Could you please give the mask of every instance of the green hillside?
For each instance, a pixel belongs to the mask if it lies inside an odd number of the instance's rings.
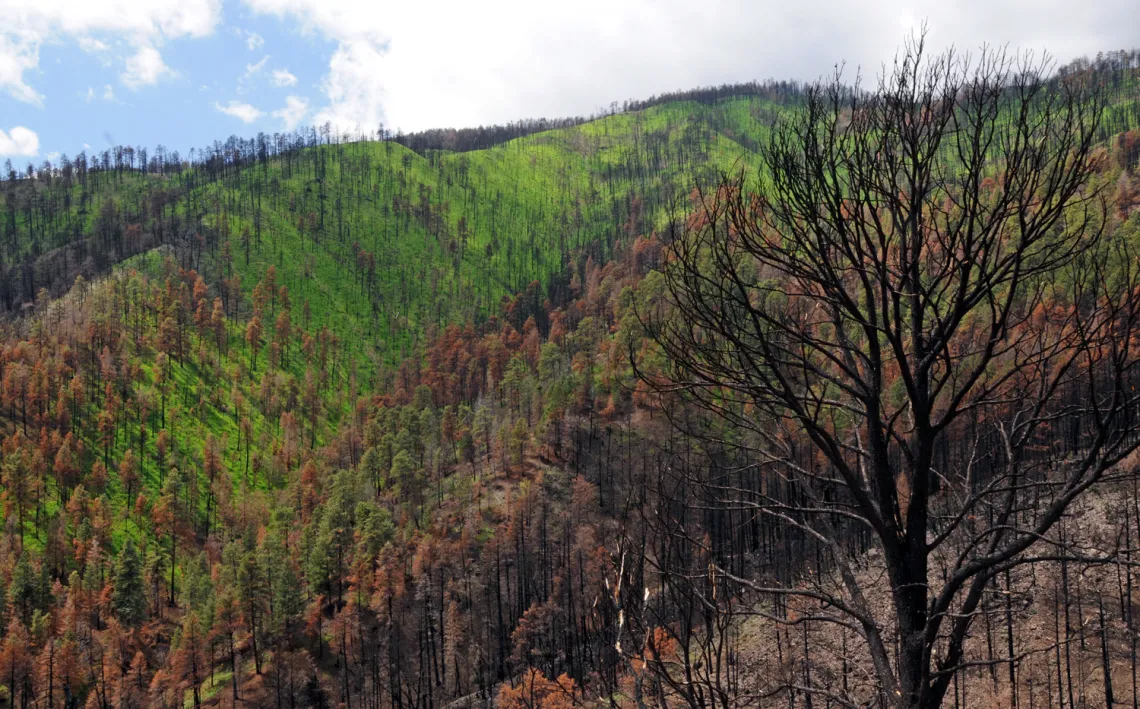
[[[229,141],[198,152],[192,163],[163,152],[151,155],[145,172],[130,168],[147,159],[144,150],[118,149],[80,158],[37,180],[6,180],[0,198],[3,226],[0,230],[0,310],[17,310],[44,288],[59,296],[80,273],[90,278],[114,263],[162,244],[174,245],[213,284],[237,276],[246,295],[272,264],[298,306],[308,303],[306,326],[327,326],[350,345],[362,371],[372,372],[377,362],[397,363],[416,349],[424,333],[451,323],[477,321],[499,312],[499,302],[538,280],[546,294],[577,260],[608,261],[619,241],[654,230],[697,184],[710,182],[721,169],[750,168],[773,120],[799,100],[794,89],[765,96],[741,95],[709,101],[669,101],[471,151],[411,150],[395,140],[339,143],[318,132]],[[1138,124],[1134,75],[1116,83],[1102,132],[1106,138]]]
[[[43,286],[60,293],[80,271],[91,277],[109,260],[119,260],[163,242],[191,251],[193,262],[213,283],[237,273],[246,293],[272,263],[297,304],[308,302],[314,326],[327,324],[359,353],[394,363],[412,351],[426,329],[495,315],[501,298],[523,291],[535,279],[546,285],[576,258],[608,259],[617,241],[650,230],[665,218],[667,206],[686,194],[695,182],[750,158],[781,106],[768,99],[741,97],[715,103],[675,102],[524,137],[482,151],[417,153],[394,141],[324,144],[259,159],[257,155],[221,166],[180,167],[156,174],[114,168],[93,171],[97,157],[89,157],[85,175],[73,167],[52,180],[9,182],[2,200],[6,218],[1,254],[11,284],[3,296],[9,310]]]
[[[186,452],[200,468],[206,439],[212,437],[238,489],[280,487],[292,463],[282,449],[281,407],[267,404],[270,399],[299,400],[309,374],[318,373],[319,423],[307,430],[302,420],[297,450],[328,442],[351,413],[356,394],[391,392],[395,367],[428,344],[427,336],[450,324],[478,323],[502,313],[504,300],[527,291],[529,312],[538,316],[548,295],[569,293],[570,271],[583,272],[589,258],[599,267],[639,235],[651,233],[698,180],[712,180],[721,169],[748,165],[781,105],[769,99],[739,96],[711,104],[677,101],[527,136],[482,150],[416,152],[393,140],[278,147],[276,154],[259,156],[260,145],[231,142],[215,151],[228,159],[181,163],[164,154],[160,169],[131,169],[132,154],[116,151],[63,163],[57,173],[4,182],[0,194],[0,305],[10,313],[34,310],[48,320],[77,311],[109,331],[127,327],[143,337],[127,337],[111,351],[138,374],[137,392],[151,409],[137,415],[168,431],[171,451]],[[194,276],[192,268],[224,303],[225,331],[217,356],[176,358],[161,342],[160,320],[137,303],[158,301],[180,329],[194,327]],[[154,441],[131,437],[119,426],[107,446],[93,427],[81,443],[111,469],[134,447],[140,481],[153,495],[162,490],[168,459],[144,453]],[[259,297],[264,298],[262,348],[250,355],[244,330]],[[270,345],[310,336],[323,361],[318,364],[298,350],[274,357]],[[111,498],[116,517],[127,516],[131,502],[122,484]],[[70,290],[79,275],[90,283],[111,270],[120,274],[112,283]],[[277,333],[279,311],[289,309],[294,336]],[[187,334],[186,349],[201,351],[208,336]],[[171,353],[162,378],[155,360],[157,349]],[[175,419],[154,421],[160,400]],[[278,307],[283,286],[292,308]],[[195,504],[206,515],[207,495]]]

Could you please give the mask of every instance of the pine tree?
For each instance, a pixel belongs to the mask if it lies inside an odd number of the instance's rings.
[[[207,661],[205,655],[205,636],[198,618],[192,611],[184,619],[181,631],[177,637],[177,645],[170,662],[174,676],[179,679],[179,686],[184,690],[191,689],[193,705],[196,709],[201,706],[201,695],[200,688],[206,669]]]
[[[115,565],[113,605],[114,612],[121,622],[130,626],[138,626],[145,619],[147,605],[140,558],[133,542],[129,539],[124,546]]]

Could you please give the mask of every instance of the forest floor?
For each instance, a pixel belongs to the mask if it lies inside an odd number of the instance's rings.
[[[1132,526],[1130,537],[1140,535],[1136,525],[1137,498],[1129,484],[1106,485],[1077,501],[1061,524],[1060,538],[1065,540],[1067,553],[1092,559],[1123,550],[1124,561],[1106,564],[1045,562],[1018,567],[1010,576],[996,579],[974,621],[967,644],[967,656],[973,666],[959,672],[946,697],[946,707],[1106,707],[1106,692],[1112,691],[1115,703],[1131,705],[1137,693],[1137,636],[1132,619],[1140,604],[1127,577],[1133,552],[1126,550],[1121,521]],[[771,604],[762,603],[738,627],[741,674],[759,690],[783,683],[820,687],[850,686],[852,692],[871,695],[875,675],[866,646],[851,629],[805,617],[820,611],[791,601],[786,617],[791,623],[776,623],[771,617]],[[887,639],[893,638],[890,585],[880,553],[874,549],[861,558],[855,575]],[[932,588],[937,592],[945,560],[932,559]],[[823,579],[822,586],[834,592],[838,579]],[[1109,689],[1104,676],[1105,656],[1111,668]],[[811,656],[810,673],[805,675],[804,654]],[[1056,553],[1056,549],[1037,549],[1038,554]],[[1010,682],[1010,643],[1014,681]],[[892,654],[898,649],[888,640]]]

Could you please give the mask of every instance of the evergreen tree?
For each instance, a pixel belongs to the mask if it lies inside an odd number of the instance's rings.
[[[141,561],[134,543],[128,539],[121,552],[115,566],[113,605],[114,612],[121,622],[130,626],[138,626],[146,617],[146,600]]]
[[[297,571],[287,554],[283,541],[284,533],[276,530],[267,535],[261,547],[262,565],[267,571],[269,594],[269,609],[268,628],[270,633],[279,636],[287,635],[292,625],[301,615],[304,609],[304,603]]]

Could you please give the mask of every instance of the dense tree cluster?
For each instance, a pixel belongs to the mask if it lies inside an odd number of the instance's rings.
[[[499,682],[529,670],[531,684],[566,675],[557,687],[618,687],[619,656],[610,643],[617,608],[596,602],[616,574],[612,557],[615,529],[591,481],[537,458],[563,462],[572,445],[550,429],[565,427],[572,394],[583,413],[609,396],[588,365],[610,344],[608,327],[593,327],[578,307],[554,311],[549,341],[534,324],[550,315],[530,288],[477,330],[450,328],[436,338],[424,359],[405,363],[390,394],[335,402],[330,392],[345,385],[344,372],[327,369],[337,343],[297,327],[265,334],[249,324],[290,312],[289,296],[271,269],[253,290],[252,304],[232,303],[248,320],[234,323],[199,275],[166,260],[162,284],[134,271],[75,289],[15,330],[3,352],[4,494],[7,521],[3,547],[6,639],[32,638],[7,652],[9,699],[24,704],[66,695],[96,706],[171,706],[221,692],[254,704],[361,701],[425,707],[470,694],[492,697]],[[625,258],[601,270],[590,262],[572,287],[602,319],[615,322],[613,280],[633,277]],[[659,257],[660,246],[641,238],[635,250],[641,274]],[[35,658],[61,648],[69,654],[46,676]]]

